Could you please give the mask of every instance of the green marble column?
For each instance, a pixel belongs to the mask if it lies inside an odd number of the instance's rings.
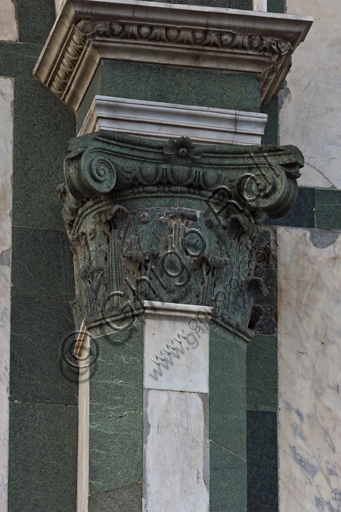
[[[182,138],[166,142],[132,137],[116,133],[103,131],[71,140],[65,164],[65,183],[57,187],[64,204],[63,213],[73,250],[76,281],[75,319],[79,328],[83,320],[92,338],[91,343],[89,441],[89,508],[91,512],[125,510],[140,511],[142,506],[143,456],[143,300],[194,305],[206,305],[212,308],[209,373],[210,465],[211,509],[215,512],[246,512],[246,348],[253,335],[252,329],[261,316],[263,307],[253,301],[257,294],[268,294],[262,277],[271,261],[271,245],[260,227],[266,216],[277,218],[289,210],[296,198],[299,169],[303,164],[302,154],[294,147],[231,146],[195,145],[190,139]]]

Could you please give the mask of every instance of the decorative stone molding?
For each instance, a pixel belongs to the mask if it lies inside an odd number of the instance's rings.
[[[68,105],[77,110],[89,85],[101,58],[235,71],[257,73],[261,74],[261,103],[266,103],[276,95],[291,65],[291,55],[299,43],[303,41],[312,23],[312,18],[308,17],[183,5],[133,0],[127,3],[121,1],[68,0],[60,13],[34,70],[34,74],[38,78]]]
[[[174,104],[101,96],[95,97],[78,135],[83,135],[101,130],[107,130],[155,139],[166,140],[183,136],[190,136],[193,141],[206,144],[227,144],[244,145],[261,144],[262,138],[267,121],[267,114],[244,112],[240,111]]]
[[[68,228],[74,254],[76,285],[75,311],[80,321],[86,317],[86,325],[102,324],[111,300],[114,304],[115,329],[128,314],[132,322],[142,307],[141,294],[145,300],[213,306],[219,313],[217,320],[239,332],[249,326],[255,294],[266,293],[263,281],[250,263],[254,261],[257,250],[263,251],[264,242],[260,225],[267,214],[275,218],[285,214],[296,200],[298,169],[303,166],[303,157],[295,147],[229,146],[195,145],[188,137],[166,142],[137,138],[111,132],[100,132],[71,140],[69,155],[64,163],[66,184],[58,187],[58,193],[65,203],[63,215]],[[264,262],[270,259],[264,252]]]

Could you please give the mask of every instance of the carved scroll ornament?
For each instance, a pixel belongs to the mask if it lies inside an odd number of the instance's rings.
[[[64,200],[63,216],[68,228],[74,254],[76,289],[75,311],[79,319],[87,318],[89,322],[101,322],[108,303],[114,303],[123,316],[140,308],[143,299],[214,306],[220,320],[248,327],[260,314],[260,306],[253,304],[258,293],[267,293],[262,277],[269,263],[270,241],[265,239],[260,225],[266,216],[277,217],[286,213],[294,202],[297,190],[296,180],[303,162],[302,154],[295,147],[253,146],[249,147],[195,145],[188,137],[164,142],[135,138],[110,132],[100,132],[89,136],[80,137],[71,141],[69,154],[65,162],[66,183],[58,187],[58,195]]]

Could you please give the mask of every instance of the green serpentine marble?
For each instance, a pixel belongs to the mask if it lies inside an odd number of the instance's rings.
[[[271,244],[265,244],[261,237],[261,224],[267,216],[277,218],[286,214],[296,200],[299,169],[304,163],[302,155],[294,146],[220,146],[195,145],[188,137],[166,142],[132,137],[116,133],[103,131],[71,140],[64,168],[66,183],[58,187],[58,194],[64,201],[63,216],[67,226],[74,256],[76,287],[75,313],[79,323],[85,318],[88,325],[103,324],[103,314],[128,315],[141,311],[142,299],[193,304],[213,305],[221,322],[230,322],[247,327],[254,316],[259,317],[259,307],[252,317],[254,295],[260,292],[267,293],[261,275],[266,273],[271,257]]]

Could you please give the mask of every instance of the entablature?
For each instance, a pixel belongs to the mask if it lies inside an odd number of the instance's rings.
[[[291,57],[295,49],[305,38],[313,21],[311,17],[184,5],[153,2],[112,0],[108,2],[93,0],[68,0],[59,15],[34,70],[35,76],[40,80],[68,105],[77,111],[101,59],[133,61],[239,72],[257,73],[261,75],[261,103],[265,104],[276,95],[291,65]]]

